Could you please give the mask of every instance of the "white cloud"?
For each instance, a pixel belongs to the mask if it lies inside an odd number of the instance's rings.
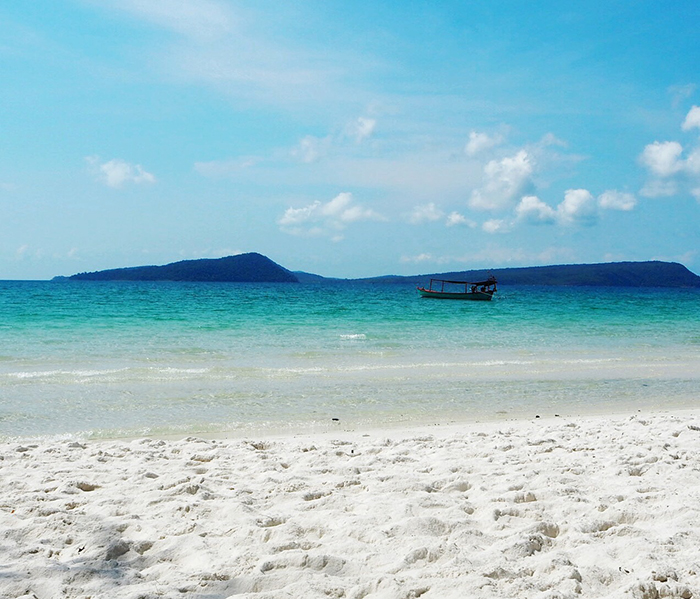
[[[351,193],[344,191],[328,202],[324,203],[317,201],[300,208],[288,208],[278,222],[281,230],[289,234],[305,236],[329,236],[336,240],[342,239],[340,233],[350,224],[361,221],[378,220],[386,220],[381,215],[371,209],[355,204]]]
[[[533,170],[531,158],[525,150],[521,150],[514,156],[505,158],[499,161],[493,160],[486,164],[484,168],[484,182],[481,188],[474,190],[469,201],[470,207],[479,210],[502,210],[510,207],[513,203],[531,184],[531,177]]]
[[[373,134],[376,127],[377,121],[371,118],[361,116],[355,121],[346,126],[345,132],[350,137],[356,141],[356,143],[360,143]]]
[[[294,157],[305,163],[312,163],[317,161],[321,158],[326,155],[331,144],[331,140],[330,136],[323,138],[307,135],[299,143],[296,147],[292,149],[291,154]]]
[[[436,221],[442,218],[444,215],[443,211],[437,207],[433,202],[427,203],[429,204],[414,207],[413,211],[408,215],[408,219],[411,224],[423,224],[421,223]]]
[[[592,225],[597,221],[598,215],[596,202],[590,192],[584,189],[571,189],[566,191],[564,201],[560,203],[557,209],[557,213],[559,221],[565,224],[573,224]]]
[[[646,183],[640,194],[647,197],[666,197],[674,195],[680,191],[684,191],[695,195],[694,191],[700,183],[700,147],[696,147],[690,150],[687,158],[683,158],[684,147],[676,141],[657,142],[646,146],[640,157],[640,162],[653,174],[653,179]],[[687,114],[682,126],[683,131],[689,131],[693,129],[700,129],[700,106],[693,106]]]
[[[694,105],[688,113],[682,125],[682,131],[688,131],[694,128],[700,129],[700,107]]]
[[[470,219],[468,219],[463,215],[453,210],[447,217],[446,222],[446,227],[461,226],[465,226],[471,228],[475,228],[478,226],[477,223]]]
[[[556,137],[553,133],[549,132],[543,136],[538,145],[542,147],[552,146],[567,147],[568,144],[564,141]]]
[[[490,233],[499,233],[508,232],[517,224],[522,222],[533,225],[551,224],[570,225],[574,224],[585,225],[594,225],[599,216],[599,209],[630,211],[636,206],[636,199],[633,194],[610,189],[599,196],[597,202],[591,193],[584,189],[570,189],[565,194],[564,200],[555,209],[536,196],[530,195],[522,197],[515,209],[515,219],[510,221],[493,219],[483,224],[483,230]]]
[[[684,169],[688,174],[693,175],[700,175],[700,148],[696,149],[689,155],[684,164]]]
[[[490,234],[502,233],[506,233],[510,231],[513,224],[501,219],[490,219],[483,223],[482,228],[483,231]]]
[[[478,155],[499,145],[503,142],[503,136],[499,134],[492,136],[487,135],[489,134],[472,131],[469,136],[469,140],[465,147],[465,153],[470,157]]]
[[[322,137],[307,135],[291,150],[291,156],[305,163],[314,163],[327,156],[333,149],[336,153],[343,150],[343,146],[347,146],[348,138],[359,144],[372,135],[376,126],[376,120],[364,117],[359,117],[354,121],[348,124],[342,131]]]
[[[678,186],[674,180],[667,180],[653,179],[645,184],[645,185],[640,191],[640,195],[650,198],[666,197],[670,197],[674,195],[678,192]]]
[[[599,206],[604,209],[610,209],[624,211],[631,211],[636,205],[637,201],[633,194],[625,192],[620,192],[616,190],[608,190],[599,196],[598,201]]]
[[[547,204],[535,196],[524,196],[517,206],[515,210],[518,220],[522,220],[532,224],[550,224],[555,222],[557,217],[556,211]]]
[[[89,156],[86,160],[96,178],[100,181],[113,188],[119,188],[128,183],[141,184],[146,183],[151,184],[157,182],[154,175],[144,170],[142,166],[138,164],[131,164],[121,159],[114,159],[100,164],[100,158],[96,156]]]
[[[641,162],[654,174],[661,177],[669,177],[679,172],[683,167],[680,159],[683,149],[680,143],[675,141],[663,142],[656,141],[646,146],[640,158]]]

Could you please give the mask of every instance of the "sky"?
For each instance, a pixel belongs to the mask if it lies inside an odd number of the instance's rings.
[[[554,264],[650,260],[677,261],[700,273],[700,3],[687,1],[488,1],[187,0],[3,0],[0,11],[0,279],[44,279],[78,272],[259,252],[291,270],[348,278]]]

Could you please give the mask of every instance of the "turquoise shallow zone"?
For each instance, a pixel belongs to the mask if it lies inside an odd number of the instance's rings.
[[[492,302],[422,300],[413,286],[356,284],[340,285],[73,282],[0,282],[0,439],[46,436],[105,437],[314,430],[330,426],[362,427],[559,415],[696,406],[700,397],[700,292],[696,290],[605,288],[502,287]]]

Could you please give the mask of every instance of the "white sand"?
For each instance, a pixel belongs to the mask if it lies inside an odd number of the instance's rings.
[[[489,424],[377,433],[235,441],[190,439],[178,441],[7,443],[0,446],[0,597],[182,598],[269,597],[425,598],[700,597],[700,410],[662,414]]]

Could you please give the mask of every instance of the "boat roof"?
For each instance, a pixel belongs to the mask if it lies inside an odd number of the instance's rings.
[[[482,281],[475,281],[455,280],[451,280],[435,278],[431,278],[431,281],[435,281],[454,284],[475,285],[479,286],[486,285],[495,285],[497,282],[495,277],[489,277],[489,279]]]

